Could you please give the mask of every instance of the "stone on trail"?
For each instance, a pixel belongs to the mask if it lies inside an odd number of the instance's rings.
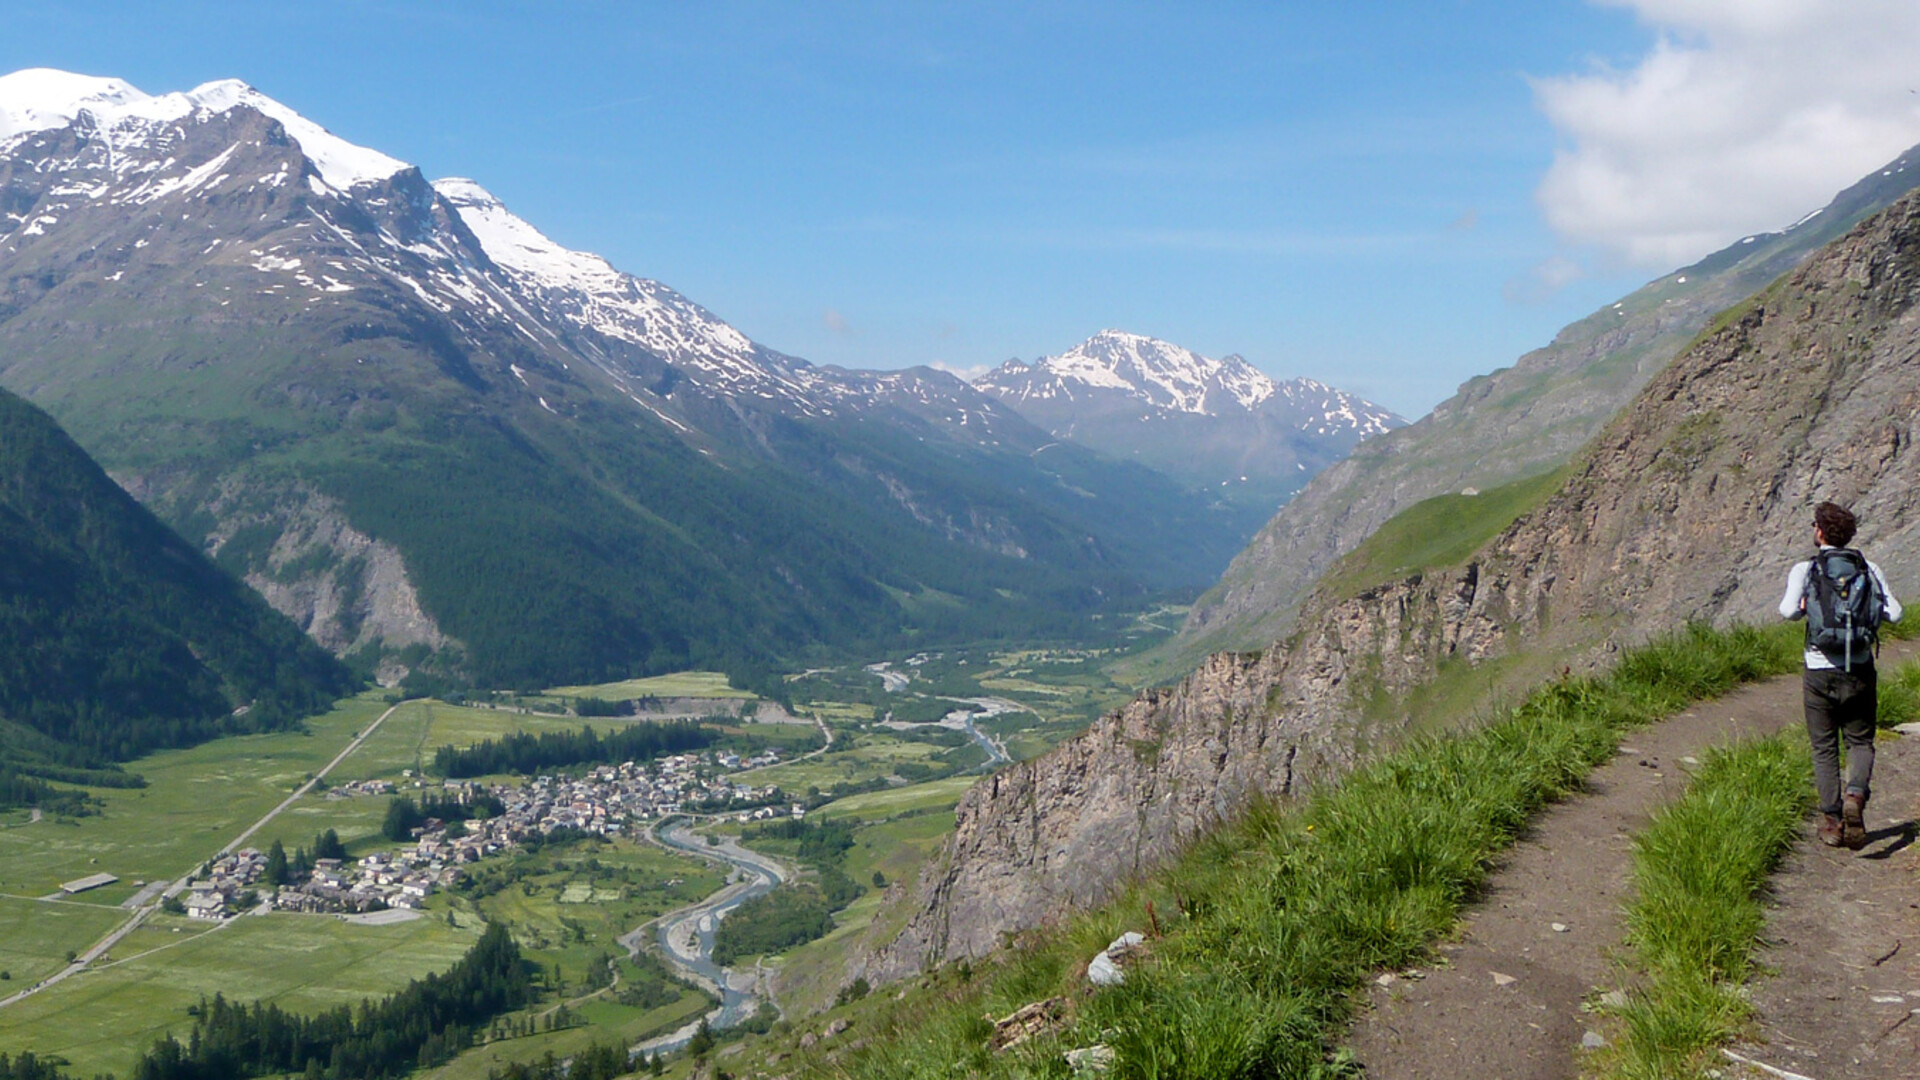
[[[1589,1030],[1583,1034],[1581,1041],[1581,1048],[1588,1050],[1601,1049],[1607,1045],[1606,1039],[1600,1033]]]
[[[1566,923],[1554,922],[1550,924],[1551,930],[1556,933],[1566,933],[1570,931],[1570,927]]]
[[[1908,735],[1920,735],[1920,721],[1899,724],[1894,726],[1892,730],[1898,733]]]
[[[1510,985],[1517,981],[1515,977],[1495,971],[1490,973],[1492,977],[1494,984],[1502,987]]]

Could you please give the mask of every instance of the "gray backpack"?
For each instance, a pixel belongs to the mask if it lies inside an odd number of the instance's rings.
[[[1878,646],[1878,632],[1883,613],[1883,599],[1863,554],[1850,548],[1833,548],[1817,552],[1810,562],[1806,588],[1806,637],[1808,646],[1849,672],[1856,661],[1871,666]]]

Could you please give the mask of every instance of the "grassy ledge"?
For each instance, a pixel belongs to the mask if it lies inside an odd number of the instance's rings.
[[[1809,754],[1802,738],[1786,735],[1712,751],[1703,761],[1683,798],[1661,811],[1635,841],[1634,897],[1625,914],[1640,982],[1616,1013],[1620,1025],[1615,1045],[1601,1060],[1600,1075],[1608,1080],[1666,1080],[1704,1075],[1715,1051],[1737,1034],[1752,1012],[1742,987],[1751,970],[1751,953],[1766,918],[1759,896],[1771,871],[1791,845],[1811,801]]]
[[[1495,854],[1511,844],[1535,812],[1578,788],[1590,769],[1613,754],[1620,734],[1750,680],[1793,670],[1799,658],[1798,628],[1714,630],[1694,626],[1629,653],[1605,676],[1565,678],[1545,687],[1496,721],[1470,733],[1419,738],[1308,801],[1289,806],[1256,806],[1195,844],[1175,865],[1105,906],[1025,939],[988,964],[952,964],[924,980],[924,989],[869,1020],[865,1045],[853,1052],[802,1054],[804,1075],[854,1078],[1069,1077],[1064,1050],[1104,1043],[1118,1054],[1111,1075],[1123,1078],[1331,1077],[1354,1071],[1335,1047],[1369,973],[1419,962],[1483,884]],[[1089,994],[1082,976],[1087,960],[1119,931],[1157,927],[1163,934],[1123,985]],[[1067,1024],[996,1055],[988,1049],[992,1017],[1057,995],[1069,1002]]]

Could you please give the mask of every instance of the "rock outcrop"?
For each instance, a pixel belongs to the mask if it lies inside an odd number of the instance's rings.
[[[1666,368],[1587,446],[1563,487],[1453,571],[1414,577],[1348,597],[1315,595],[1292,636],[1259,654],[1216,654],[1175,688],[1147,692],[1047,755],[986,779],[963,797],[955,834],[903,901],[911,906],[904,932],[853,964],[876,983],[947,959],[977,956],[1072,906],[1098,902],[1130,877],[1160,864],[1195,833],[1261,796],[1284,796],[1338,776],[1373,745],[1415,723],[1460,719],[1417,692],[1463,670],[1493,693],[1559,664],[1600,664],[1611,650],[1690,620],[1755,621],[1771,617],[1787,565],[1811,548],[1810,505],[1824,498],[1851,504],[1862,518],[1861,543],[1889,574],[1894,591],[1920,591],[1920,493],[1914,444],[1920,417],[1920,198],[1909,195],[1832,245],[1790,277],[1733,311]]]

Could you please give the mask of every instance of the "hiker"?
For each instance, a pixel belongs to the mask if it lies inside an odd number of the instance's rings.
[[[1807,619],[1804,683],[1805,722],[1811,744],[1816,787],[1822,816],[1817,835],[1824,844],[1858,850],[1865,845],[1864,807],[1870,798],[1877,710],[1877,678],[1874,664],[1879,623],[1900,620],[1902,608],[1887,586],[1880,568],[1849,547],[1858,525],[1852,512],[1832,502],[1821,502],[1814,510],[1816,556],[1793,566],[1778,610],[1784,619]],[[1847,772],[1844,794],[1841,788],[1839,742],[1846,742]]]

